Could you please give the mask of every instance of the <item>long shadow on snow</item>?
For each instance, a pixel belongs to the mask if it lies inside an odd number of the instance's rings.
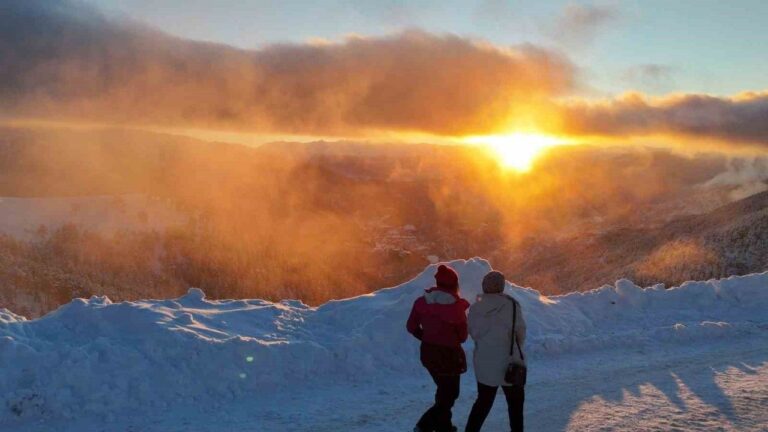
[[[741,358],[728,359],[732,352],[699,347],[698,349],[687,349],[684,355],[677,355],[670,359],[655,358],[656,362],[628,364],[626,368],[611,369],[594,363],[591,374],[576,370],[571,377],[566,370],[558,372],[554,378],[546,376],[553,372],[544,362],[543,369],[536,370],[536,363],[531,364],[534,369],[527,388],[526,421],[532,430],[553,431],[565,430],[574,414],[584,403],[602,400],[611,404],[619,404],[627,402],[628,395],[640,396],[648,392],[649,385],[661,392],[667,400],[683,413],[689,410],[681,394],[685,389],[737,427],[742,422],[734,408],[733,402],[717,382],[717,377],[732,368],[747,374],[757,374],[757,368],[768,363],[768,351],[764,350],[748,354],[751,358],[747,363]],[[506,416],[504,400],[500,396],[489,418],[489,430],[495,430],[491,425],[506,425]],[[600,361],[622,361],[621,354],[607,359],[601,357]],[[462,398],[474,398],[474,390],[468,396],[466,391]],[[569,364],[561,359],[555,361],[561,366]],[[464,380],[471,381],[475,377],[468,374]],[[457,412],[457,420],[463,418],[463,413]],[[611,371],[603,375],[602,370]],[[551,396],[561,392],[556,398]],[[570,393],[571,397],[562,395]]]

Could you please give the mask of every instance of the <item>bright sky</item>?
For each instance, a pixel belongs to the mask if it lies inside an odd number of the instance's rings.
[[[0,83],[0,114],[8,121],[119,125],[177,131],[219,140],[328,139],[370,139],[379,141],[476,142],[497,150],[504,161],[523,170],[546,147],[582,142],[616,145],[662,145],[693,151],[714,149],[764,154],[768,139],[768,32],[764,28],[768,1],[652,0],[578,2],[574,0],[328,0],[324,1],[204,0],[16,0],[0,16],[0,39],[9,55],[0,56],[0,67],[10,78]],[[92,10],[91,5],[118,19],[107,19]],[[148,29],[156,27],[177,39]],[[226,44],[254,51],[231,50]],[[190,40],[214,42],[220,45],[196,43]]]
[[[246,48],[255,48],[277,42],[302,42],[316,38],[338,40],[348,34],[381,35],[407,28],[418,28],[433,32],[448,32],[487,40],[500,45],[530,42],[564,51],[580,68],[584,80],[595,94],[616,94],[633,88],[652,95],[678,92],[732,95],[742,91],[768,89],[768,33],[765,29],[765,20],[768,16],[768,2],[760,0],[721,1],[709,0],[660,0],[597,2],[522,0],[429,0],[409,2],[402,0],[265,1],[261,0],[89,0],[105,10],[130,16],[154,25],[170,33],[189,38],[220,42]]]

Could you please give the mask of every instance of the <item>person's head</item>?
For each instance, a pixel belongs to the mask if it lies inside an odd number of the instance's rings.
[[[451,268],[445,265],[441,264],[438,269],[435,275],[436,285],[439,288],[441,288],[454,291],[458,291],[459,286],[458,279],[458,274]]]
[[[482,288],[484,293],[494,294],[503,292],[505,285],[505,277],[502,272],[496,271],[491,271],[484,276],[482,283]]]

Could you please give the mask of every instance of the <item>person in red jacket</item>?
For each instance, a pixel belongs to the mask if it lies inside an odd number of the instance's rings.
[[[467,371],[465,352],[461,345],[466,340],[468,335],[466,311],[470,304],[459,296],[458,274],[448,266],[440,265],[435,276],[436,286],[426,290],[424,295],[415,301],[406,325],[408,332],[421,341],[420,360],[436,384],[435,403],[422,415],[413,432],[449,432],[457,430],[451,423],[452,414],[451,410],[460,392],[460,375]]]

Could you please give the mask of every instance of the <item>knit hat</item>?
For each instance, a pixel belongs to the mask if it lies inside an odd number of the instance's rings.
[[[454,290],[458,290],[458,276],[456,272],[451,268],[445,265],[441,264],[438,268],[435,278],[437,287],[449,289]]]
[[[502,293],[504,289],[505,285],[505,277],[502,272],[496,271],[491,271],[484,276],[482,283],[482,288],[484,293]]]

